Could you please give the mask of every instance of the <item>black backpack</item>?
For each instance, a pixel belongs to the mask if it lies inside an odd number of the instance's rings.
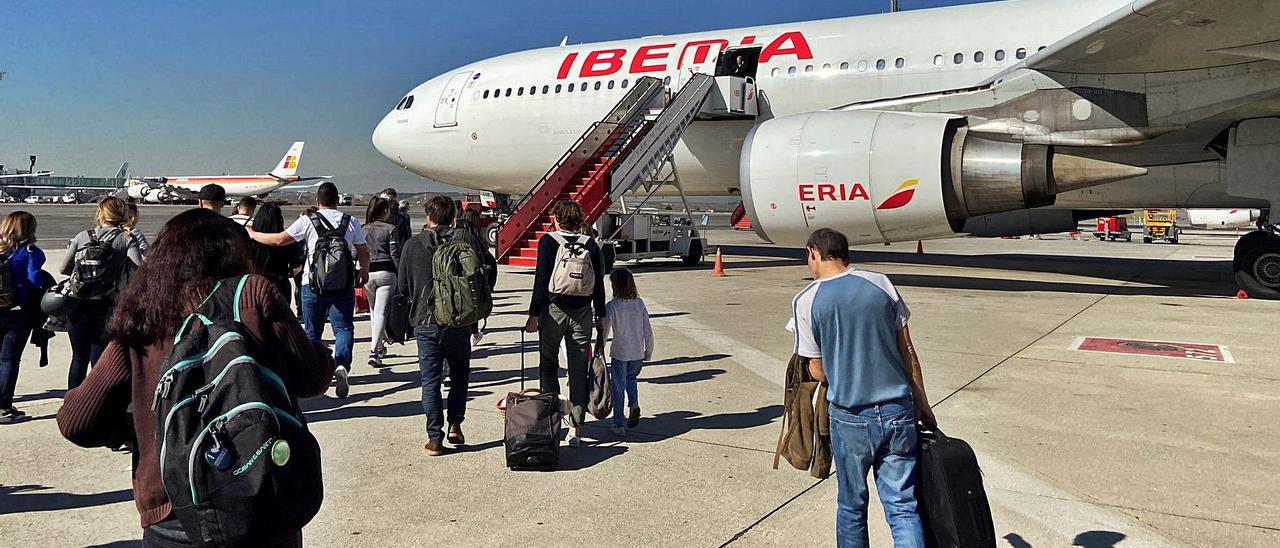
[[[16,250],[12,250],[3,254],[2,259],[0,259],[0,310],[8,310],[13,308],[18,305],[17,290],[16,284],[13,278],[10,265],[11,261]]]
[[[116,239],[127,233],[120,228],[110,228],[99,238],[96,228],[87,231],[89,241],[82,247],[75,251],[74,265],[67,286],[67,295],[80,300],[111,300],[116,298],[127,279],[129,267],[132,263],[128,258],[126,252],[115,250],[114,243]]]
[[[163,362],[156,385],[153,406],[157,422],[160,475],[173,512],[191,538],[198,546],[252,546],[301,530],[319,510],[323,496],[319,445],[307,427],[299,406],[277,373],[259,361],[258,345],[272,341],[254,341],[240,324],[239,300],[248,276],[220,281],[199,308],[186,318]]]
[[[350,215],[343,214],[337,227],[332,226],[323,214],[316,212],[309,216],[318,235],[318,239],[311,253],[309,283],[312,291],[318,295],[329,297],[342,295],[354,288],[356,276],[355,265],[350,246],[345,239],[351,220]]]

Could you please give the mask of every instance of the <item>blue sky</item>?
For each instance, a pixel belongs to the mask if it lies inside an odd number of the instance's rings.
[[[81,1],[7,0],[0,4],[0,73],[0,163],[26,168],[28,154],[39,154],[39,167],[67,175],[109,176],[125,160],[135,175],[257,174],[271,169],[294,139],[308,141],[301,164],[301,173],[334,175],[343,187],[367,191],[393,184],[405,190],[428,190],[427,182],[392,165],[373,149],[369,140],[373,127],[404,93],[419,82],[467,62],[513,51],[557,44],[565,34],[575,43],[884,12],[889,0],[775,2],[706,0],[590,1],[329,1]],[[903,10],[971,2],[975,0],[902,0]]]

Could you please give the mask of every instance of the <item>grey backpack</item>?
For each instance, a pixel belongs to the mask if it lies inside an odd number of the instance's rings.
[[[593,357],[589,367],[587,379],[588,385],[588,410],[596,419],[601,420],[607,419],[613,411],[613,391],[611,375],[605,356],[605,347],[604,334],[600,331],[592,353]]]
[[[569,241],[560,233],[552,232],[548,234],[559,244],[548,289],[553,294],[576,296],[589,296],[593,294],[597,280],[587,244],[592,240],[586,236],[579,236],[577,241]]]

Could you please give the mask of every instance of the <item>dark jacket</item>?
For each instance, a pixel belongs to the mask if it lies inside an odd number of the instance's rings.
[[[407,239],[400,239],[399,228],[388,221],[377,220],[363,226],[370,254],[371,271],[396,271],[396,266],[400,257],[403,244]]]
[[[387,222],[391,224],[396,228],[393,234],[392,245],[397,249],[402,249],[409,239],[413,237],[413,229],[409,215],[397,207],[392,209],[391,216]],[[399,260],[398,253],[395,260]]]
[[[544,234],[538,242],[537,260],[532,298],[529,310],[529,316],[534,317],[540,316],[551,303],[566,309],[577,309],[593,305],[596,318],[606,317],[605,284],[601,251],[597,241],[593,238],[586,244],[596,277],[596,283],[592,296],[576,296],[550,293],[549,286],[556,258],[560,245],[550,234]],[[567,241],[576,242],[584,236],[574,234],[562,233]]]
[[[132,430],[137,442],[133,478],[133,494],[143,528],[162,521],[171,513],[171,507],[159,473],[159,448],[156,442],[156,417],[151,410],[157,381],[165,354],[173,345],[172,338],[164,338],[144,348],[127,347],[115,341],[111,341],[82,384],[68,392],[57,414],[57,423],[64,437],[82,447],[111,446]],[[300,398],[321,395],[329,385],[336,365],[325,346],[308,339],[287,301],[268,280],[260,276],[250,276],[240,300],[241,321],[265,359],[283,380],[293,395]]]
[[[403,248],[399,265],[397,281],[398,293],[408,299],[410,321],[414,326],[434,323],[432,308],[434,303],[432,289],[433,282],[432,257],[436,248],[440,244],[451,240],[456,236],[465,238],[481,258],[487,251],[485,244],[467,230],[457,230],[450,225],[434,229],[424,228],[421,233],[408,240]]]

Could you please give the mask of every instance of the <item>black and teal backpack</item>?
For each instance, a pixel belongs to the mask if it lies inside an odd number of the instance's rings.
[[[248,275],[221,281],[195,312],[186,318],[162,364],[155,389],[153,407],[156,417],[161,479],[175,515],[192,540],[199,546],[253,546],[300,530],[318,513],[323,497],[319,444],[308,430],[301,410],[280,376],[260,360],[264,358],[258,345],[267,341],[254,341],[240,322],[239,303]]]

